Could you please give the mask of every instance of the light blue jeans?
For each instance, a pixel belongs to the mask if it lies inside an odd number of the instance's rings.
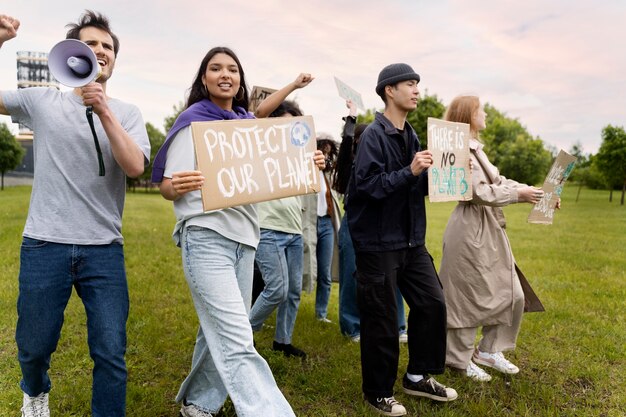
[[[183,230],[181,242],[183,267],[200,323],[193,355],[191,371],[181,386],[175,401],[185,401],[213,414],[217,413],[229,394],[238,417],[277,416],[294,416],[292,409],[278,388],[268,365],[254,348],[252,333],[248,317],[253,275],[254,248],[239,243],[226,238],[212,230],[196,226],[188,226]]]
[[[294,327],[299,306],[302,287],[303,257],[303,242],[302,235],[287,233],[266,229],[261,229],[261,237],[256,254],[256,261],[262,275],[265,285],[250,312],[250,322],[253,330],[257,331],[261,329],[264,322],[277,306],[278,308],[276,320],[275,341],[279,343],[287,344],[291,343]]]
[[[331,290],[332,277],[331,276],[331,270],[334,246],[334,231],[331,216],[317,216],[317,242],[316,246],[317,272],[316,303],[315,308],[316,318],[326,318]]]

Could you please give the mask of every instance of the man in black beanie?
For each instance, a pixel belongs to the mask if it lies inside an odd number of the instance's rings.
[[[409,306],[408,327],[409,362],[402,383],[404,393],[440,401],[450,401],[457,398],[456,391],[437,382],[430,374],[439,374],[444,371],[446,347],[446,310],[443,292],[432,259],[425,246],[426,219],[424,198],[428,189],[427,169],[431,166],[433,159],[430,151],[421,151],[417,135],[406,119],[408,112],[416,108],[419,96],[418,85],[420,78],[408,64],[399,63],[387,66],[379,74],[376,91],[385,104],[384,113],[376,113],[375,119],[362,134],[355,159],[347,194],[346,215],[356,254],[357,299],[361,315],[361,359],[364,397],[367,403],[383,415],[401,416],[406,414],[406,409],[392,395],[397,373],[399,354],[396,291],[397,286]]]

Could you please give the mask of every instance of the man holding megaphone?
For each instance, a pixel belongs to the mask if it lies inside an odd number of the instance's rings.
[[[18,313],[16,339],[22,375],[20,386],[24,392],[22,416],[49,416],[48,399],[51,383],[48,373],[51,355],[59,340],[65,308],[74,287],[85,305],[90,356],[94,359],[92,406],[92,416],[124,416],[127,374],[124,356],[126,347],[126,324],[129,306],[121,230],[126,178],[140,176],[149,161],[150,145],[141,114],[136,106],[106,96],[106,85],[112,74],[119,46],[118,38],[110,31],[108,18],[87,10],[75,25],[70,23],[67,38],[79,40],[57,44],[50,55],[50,70],[60,82],[75,89],[64,92],[51,88],[31,88],[0,92],[0,114],[10,115],[13,121],[28,125],[34,132],[35,173],[28,216],[23,234],[20,258]],[[20,21],[0,14],[0,45],[16,36]]]

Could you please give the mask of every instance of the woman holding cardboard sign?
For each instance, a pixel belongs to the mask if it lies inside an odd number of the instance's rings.
[[[463,372],[469,377],[479,381],[489,381],[492,377],[476,364],[489,367],[506,374],[515,374],[519,372],[519,368],[505,358],[502,352],[514,349],[524,309],[524,295],[505,228],[505,220],[501,207],[518,202],[537,203],[543,195],[543,190],[505,178],[490,162],[479,139],[479,132],[486,127],[486,115],[477,96],[461,96],[454,99],[447,110],[445,120],[469,124],[472,137],[470,141],[473,197],[470,201],[460,202],[451,215],[443,239],[443,257],[439,274],[444,290],[447,308],[447,345],[446,364]],[[482,325],[482,337],[478,345],[474,346],[475,335]]]
[[[203,211],[200,190],[204,179],[200,171],[196,171],[190,122],[254,118],[248,111],[248,93],[243,69],[236,55],[229,48],[212,48],[203,59],[189,93],[186,109],[180,114],[155,159],[152,181],[160,184],[161,195],[173,201],[177,220],[174,232],[174,240],[182,249],[183,267],[200,323],[190,373],[183,383],[176,398],[182,405],[180,413],[183,417],[216,415],[229,394],[238,415],[255,416],[294,416],[292,409],[278,388],[268,365],[255,349],[248,314],[250,307],[255,249],[259,241],[259,228],[256,210],[251,204],[207,212]]]

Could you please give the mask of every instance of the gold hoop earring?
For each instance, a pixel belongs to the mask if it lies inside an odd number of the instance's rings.
[[[245,90],[243,86],[240,86],[240,88],[238,92],[235,97],[236,100],[240,101],[244,99],[245,94]],[[241,93],[241,97],[236,97],[240,94],[238,93]]]

